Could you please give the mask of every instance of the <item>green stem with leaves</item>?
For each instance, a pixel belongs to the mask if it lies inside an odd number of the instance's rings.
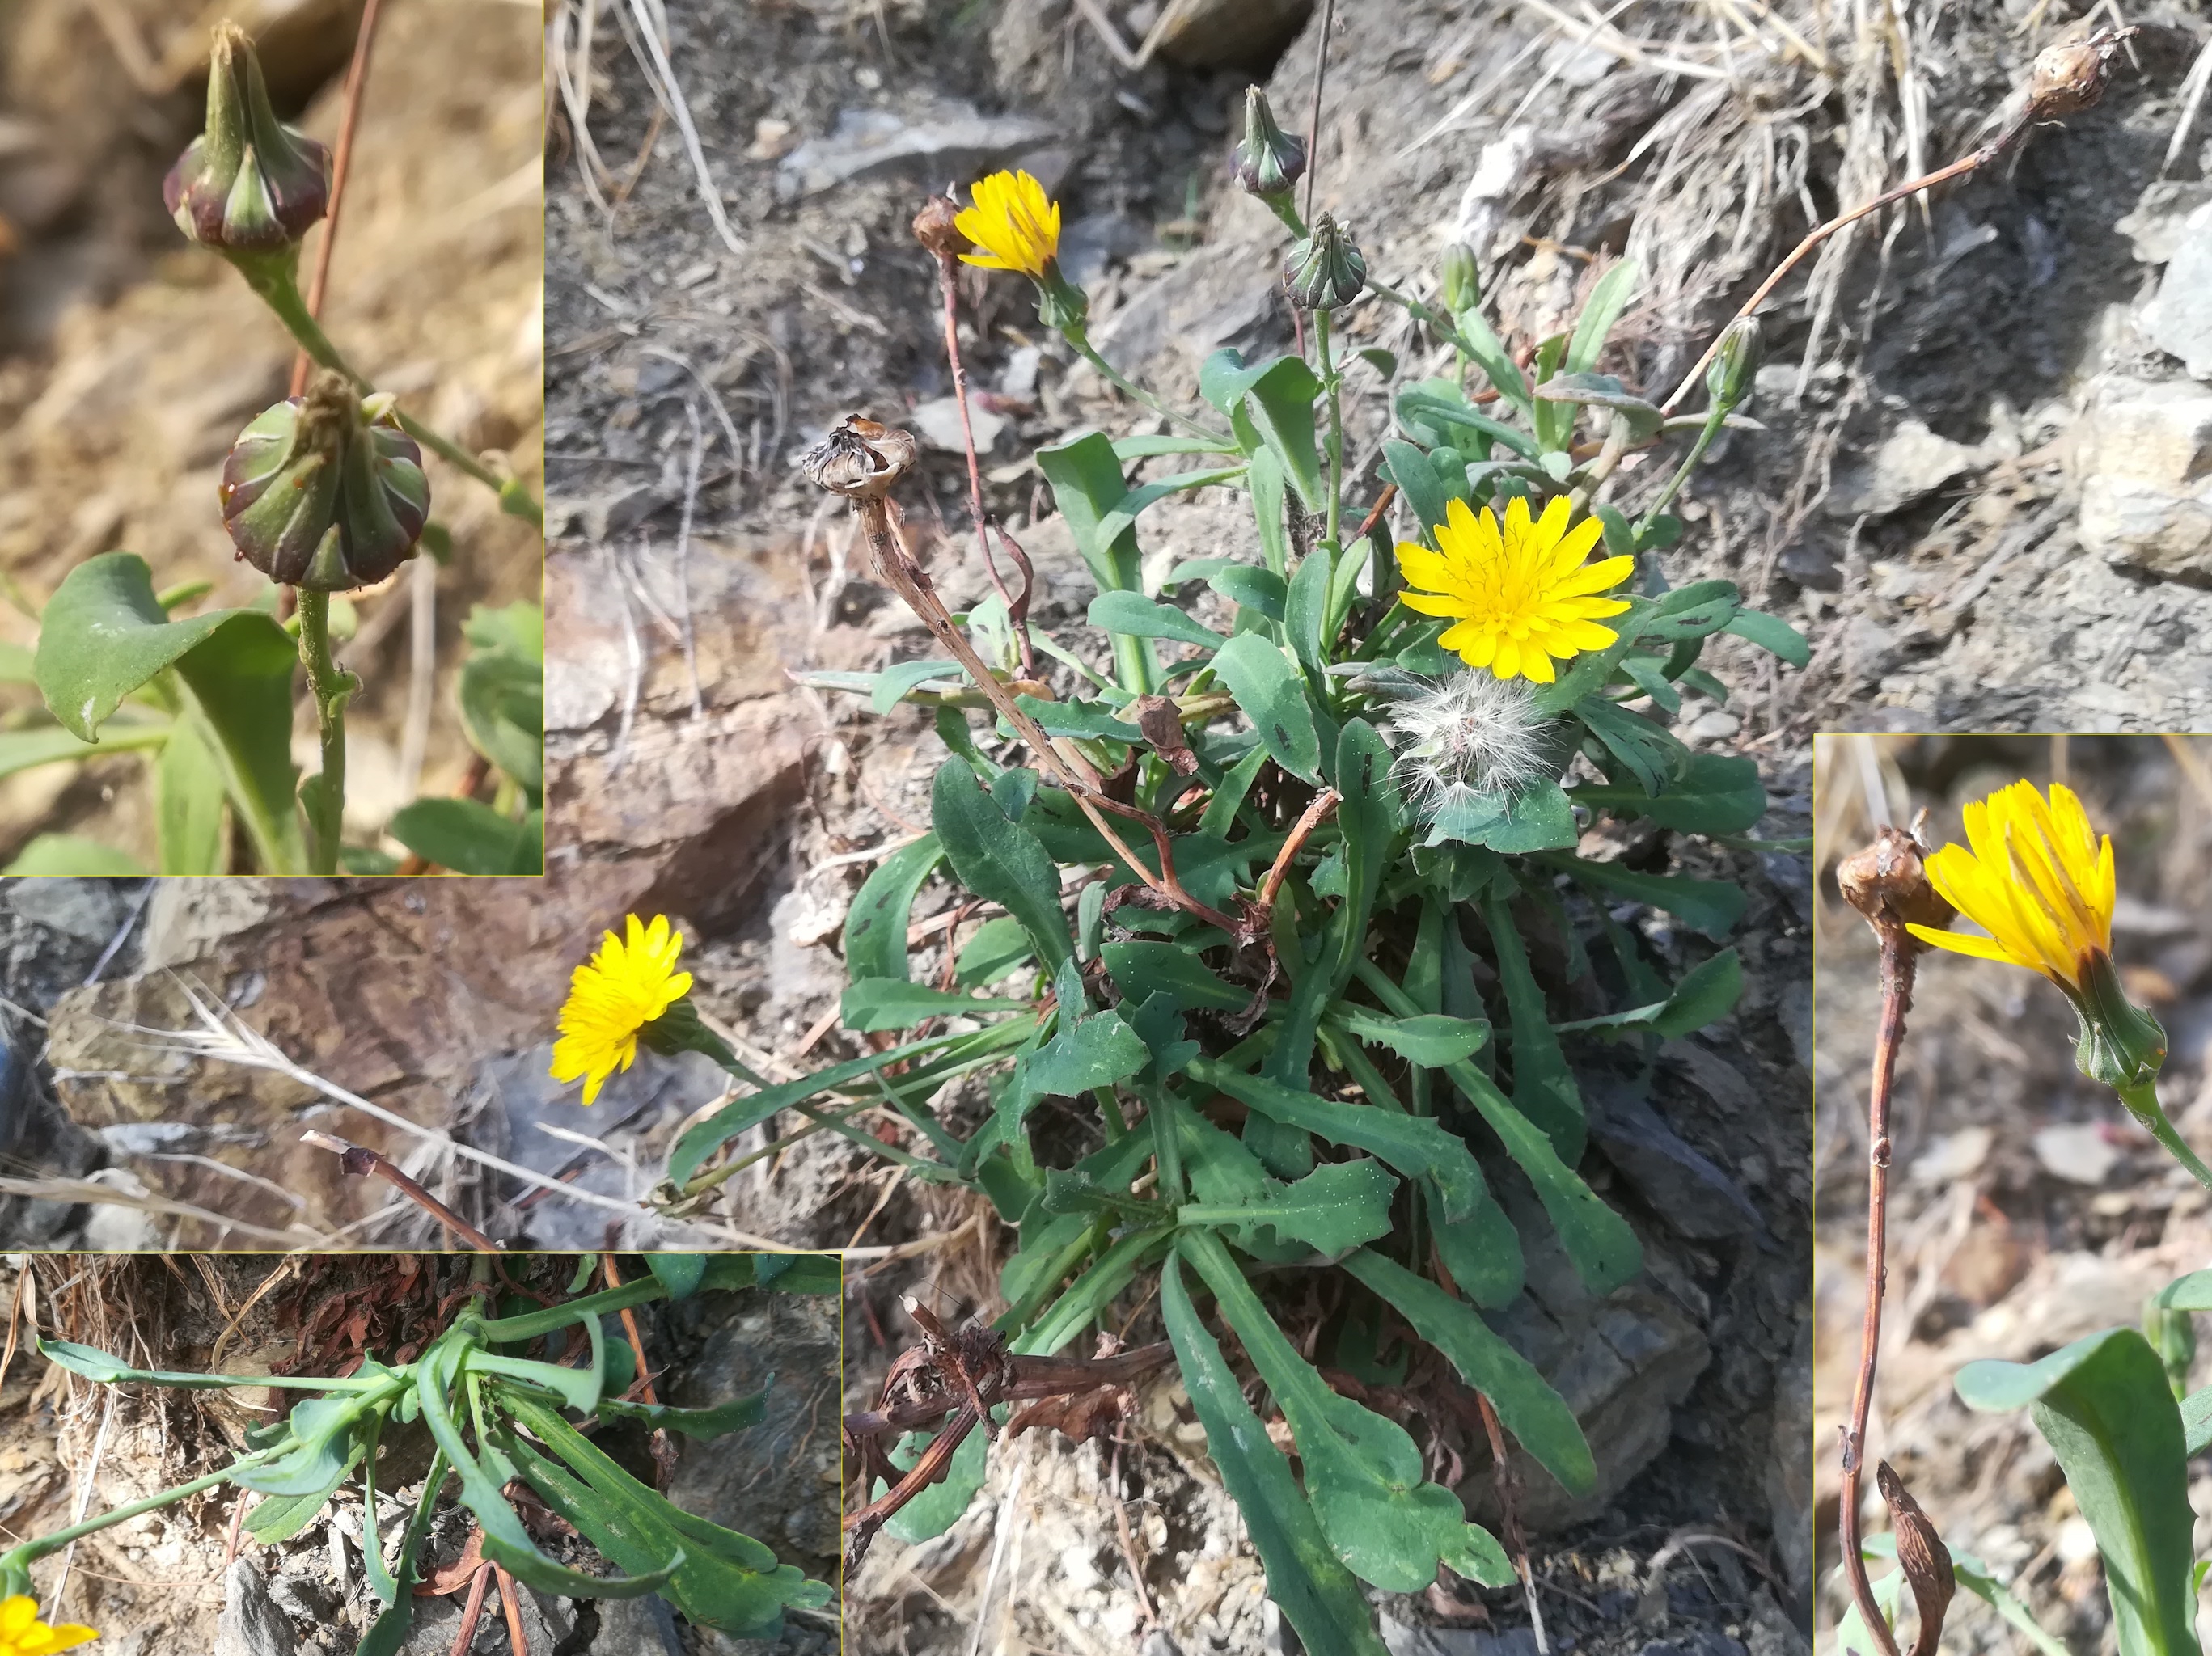
[[[1341,375],[1332,353],[1329,310],[1322,307],[1314,311],[1316,353],[1328,402],[1329,423],[1327,446],[1328,473],[1327,491],[1325,539],[1333,558],[1340,551],[1341,494],[1343,450],[1343,426],[1341,405]]]
[[[359,687],[359,680],[337,665],[331,652],[328,629],[330,594],[299,588],[297,616],[301,658],[317,709],[320,741],[320,772],[301,788],[311,835],[310,873],[330,876],[337,872],[344,804],[346,759],[344,718],[345,703]]]
[[[82,1538],[184,1500],[296,1449],[298,1441],[289,1435],[283,1441],[266,1449],[246,1456],[201,1477],[106,1512],[74,1526],[25,1543],[0,1557],[0,1587],[15,1591],[15,1584],[27,1580],[28,1566]]]
[[[1111,365],[1089,341],[1086,331],[1079,326],[1062,330],[1064,337],[1100,375],[1126,395],[1182,428],[1190,435],[1220,443],[1219,453],[1232,454],[1238,452],[1233,439],[1183,415],[1129,380]]]
[[[300,293],[294,271],[278,262],[263,265],[239,264],[249,285],[270,309],[301,347],[319,366],[344,376],[359,392],[368,393],[374,387],[349,364],[322,330]],[[542,527],[542,507],[519,479],[501,476],[458,444],[398,409],[393,415],[407,434],[498,494],[501,510]]]

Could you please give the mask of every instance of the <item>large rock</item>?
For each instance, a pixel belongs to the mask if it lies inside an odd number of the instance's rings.
[[[2075,461],[2081,499],[2078,531],[2083,544],[2112,563],[2200,585],[2212,581],[2212,390],[2188,379],[2158,383],[2110,376],[2097,383],[2081,427]]]

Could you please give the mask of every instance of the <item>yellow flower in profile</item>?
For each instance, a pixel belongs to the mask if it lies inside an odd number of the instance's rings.
[[[963,263],[984,268],[1013,270],[1042,281],[1055,254],[1060,226],[1060,207],[1048,198],[1041,183],[1026,171],[995,173],[976,182],[971,193],[974,204],[956,215],[954,226],[978,251],[960,255]]]
[[[76,1647],[100,1636],[93,1629],[76,1624],[49,1626],[39,1617],[35,1598],[25,1594],[15,1594],[0,1602],[0,1656],[45,1656]]]
[[[1569,529],[1571,509],[1565,497],[1555,497],[1532,524],[1526,499],[1516,496],[1508,504],[1503,527],[1487,506],[1477,515],[1461,500],[1449,501],[1446,524],[1433,526],[1440,553],[1406,542],[1396,546],[1397,561],[1407,584],[1401,602],[1421,614],[1458,618],[1438,641],[1473,667],[1487,669],[1500,680],[1555,681],[1554,662],[1613,644],[1619,634],[1598,621],[1629,610],[1627,600],[1596,596],[1629,578],[1634,560],[1620,555],[1583,564],[1603,530],[1595,517]]]
[[[592,1104],[608,1077],[635,1064],[639,1033],[689,992],[692,974],[674,970],[684,941],[665,916],[656,916],[648,926],[630,914],[623,938],[609,931],[589,962],[574,970],[569,995],[561,1011],[550,1073],[559,1082],[584,1079],[583,1104]]]
[[[1968,846],[1948,845],[1924,859],[1925,873],[1939,894],[1990,935],[1984,937],[1911,925],[1911,934],[1934,946],[1969,955],[2004,961],[2039,972],[2071,994],[2081,993],[2099,956],[2109,960],[2116,885],[2111,839],[2096,834],[2076,795],[2054,782],[2047,801],[2031,783],[2022,779],[1963,808]]]

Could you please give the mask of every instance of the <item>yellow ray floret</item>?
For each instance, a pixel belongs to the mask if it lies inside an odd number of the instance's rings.
[[[684,941],[665,916],[656,916],[648,926],[630,915],[623,938],[608,931],[589,962],[574,969],[568,997],[562,1010],[550,1073],[557,1081],[585,1080],[582,1102],[592,1105],[609,1076],[634,1065],[639,1033],[690,992],[692,974],[674,970]]]
[[[2064,989],[2079,990],[2092,955],[2109,956],[2116,890],[2112,844],[2094,832],[2077,797],[2063,785],[2052,784],[2048,800],[2024,779],[1963,808],[1967,846],[1948,845],[1924,860],[1929,882],[1953,907],[1989,934],[1985,938],[1911,925],[1911,934],[1932,945],[1966,955],[2013,963],[2041,973]]]
[[[1015,270],[1041,280],[1055,253],[1060,226],[1060,207],[1048,198],[1042,183],[1024,171],[995,173],[978,181],[972,189],[972,205],[955,215],[955,228],[975,246],[976,251],[961,255],[963,262],[984,268]]]
[[[1629,578],[1634,561],[1623,555],[1583,563],[1601,535],[1601,525],[1594,517],[1569,528],[1571,509],[1565,497],[1553,498],[1533,523],[1525,498],[1515,497],[1507,507],[1503,527],[1487,506],[1478,515],[1459,499],[1449,502],[1446,523],[1433,527],[1438,552],[1407,542],[1398,544],[1395,555],[1407,586],[1401,599],[1408,608],[1427,615],[1456,618],[1438,641],[1473,667],[1489,670],[1497,678],[1554,682],[1554,662],[1613,644],[1619,634],[1598,621],[1629,610],[1626,599],[1597,596]]]
[[[48,1625],[39,1617],[35,1598],[18,1593],[0,1601],[0,1656],[47,1656],[85,1644],[99,1636],[93,1629],[76,1624]]]

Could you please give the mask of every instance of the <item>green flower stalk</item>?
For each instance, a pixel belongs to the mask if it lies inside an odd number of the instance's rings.
[[[217,26],[212,45],[205,131],[190,145],[164,179],[164,203],[185,236],[239,264],[278,262],[289,270],[295,264],[299,240],[328,209],[332,162],[326,146],[281,123],[275,115],[249,36],[232,22]]]

